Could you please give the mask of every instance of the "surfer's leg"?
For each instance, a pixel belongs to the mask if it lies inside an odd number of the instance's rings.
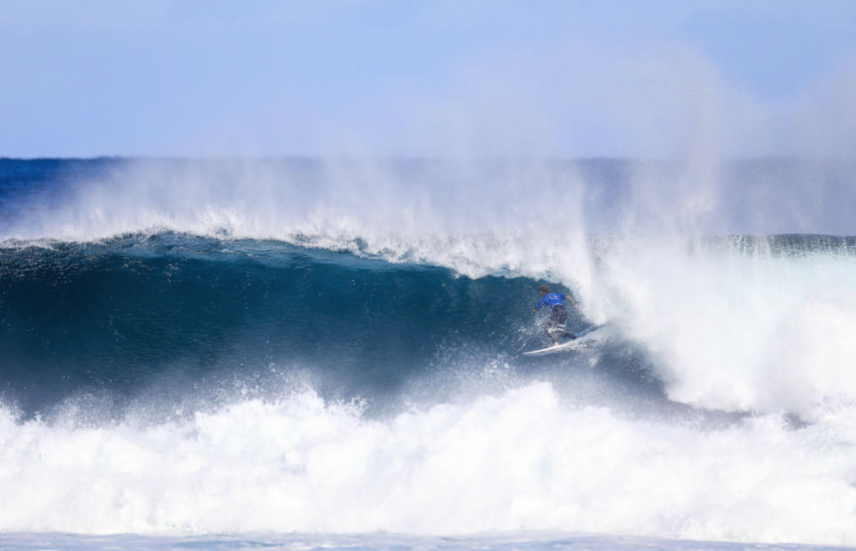
[[[568,317],[567,312],[563,306],[557,306],[553,308],[551,317],[548,326],[552,331],[551,338],[556,345],[558,342],[558,338],[575,339],[576,336],[565,331],[566,322]]]
[[[554,311],[548,321],[546,329],[546,332],[551,341],[554,346],[558,344],[557,334],[562,334],[564,327],[558,325],[557,317]]]
[[[553,320],[551,318],[548,322],[546,330],[547,335],[550,339],[553,345],[558,344],[558,340],[555,336],[556,328]]]

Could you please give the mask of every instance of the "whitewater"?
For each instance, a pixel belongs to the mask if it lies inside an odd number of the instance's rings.
[[[851,165],[837,160],[761,159],[711,165],[612,160],[469,161],[268,159],[264,160],[6,160],[0,160],[0,546],[19,548],[154,548],[353,548],[634,549],[838,548],[856,545],[856,231]],[[541,283],[575,296],[582,306],[569,317],[570,331],[608,323],[617,335],[601,348],[532,360],[521,353],[545,345],[544,318],[531,313]]]

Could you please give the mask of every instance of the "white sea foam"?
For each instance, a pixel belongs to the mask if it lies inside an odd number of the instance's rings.
[[[114,423],[99,427],[75,426],[73,418],[50,424],[37,420],[18,423],[8,411],[0,415],[0,531],[13,532],[137,533],[148,534],[275,532],[462,534],[517,530],[551,530],[693,539],[842,544],[856,543],[853,513],[856,508],[856,409],[832,407],[813,425],[793,430],[777,415],[755,416],[721,429],[623,418],[607,409],[587,406],[559,396],[548,383],[536,383],[496,396],[487,396],[406,412],[384,421],[364,418],[356,407],[326,403],[310,390],[272,402],[247,400],[167,424]]]
[[[612,319],[624,328],[627,336],[643,344],[650,351],[672,399],[705,407],[728,410],[787,411],[811,420],[816,408],[829,399],[852,400],[856,395],[856,378],[852,369],[856,364],[856,255],[823,251],[781,256],[765,251],[744,252],[727,246],[718,250],[692,249],[687,241],[677,240],[656,243],[649,241],[635,246],[632,242],[620,243],[604,256],[605,262],[595,275],[592,307],[600,317]]]

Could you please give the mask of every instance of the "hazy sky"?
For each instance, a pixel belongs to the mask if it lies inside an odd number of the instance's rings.
[[[661,156],[692,148],[714,149],[735,155],[852,149],[856,116],[856,2],[848,0],[704,1],[611,0],[429,1],[379,0],[304,1],[246,0],[0,0],[0,156],[191,155],[610,155]]]

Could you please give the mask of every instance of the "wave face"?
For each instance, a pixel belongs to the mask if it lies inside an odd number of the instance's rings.
[[[422,161],[320,163],[316,161],[0,161],[0,407],[1,491],[0,530],[152,534],[277,532],[450,534],[546,530],[693,539],[854,544],[856,500],[856,240],[841,213],[848,188],[840,166],[817,168],[761,161],[723,168],[726,178],[688,187],[683,168],[610,161],[453,165]],[[532,359],[520,352],[545,345],[544,316],[531,313],[541,283],[580,299],[568,322],[572,332],[608,322],[617,333],[603,348]],[[800,222],[841,234],[749,237],[757,227],[791,229]],[[816,193],[841,192],[842,201],[803,205],[804,175],[822,176]]]
[[[246,379],[249,374],[270,384],[299,372],[315,385],[341,385],[336,392],[379,399],[438,364],[444,349],[493,358],[544,345],[544,337],[519,315],[531,308],[534,281],[521,278],[461,278],[444,268],[396,264],[268,241],[223,241],[172,234],[161,234],[144,238],[130,237],[91,244],[56,244],[49,248],[33,247],[5,251],[2,269],[3,329],[0,346],[7,353],[4,369],[8,394],[20,398],[27,412],[41,411],[80,391],[106,390],[114,400],[160,383],[172,388],[178,378],[187,386]]]

